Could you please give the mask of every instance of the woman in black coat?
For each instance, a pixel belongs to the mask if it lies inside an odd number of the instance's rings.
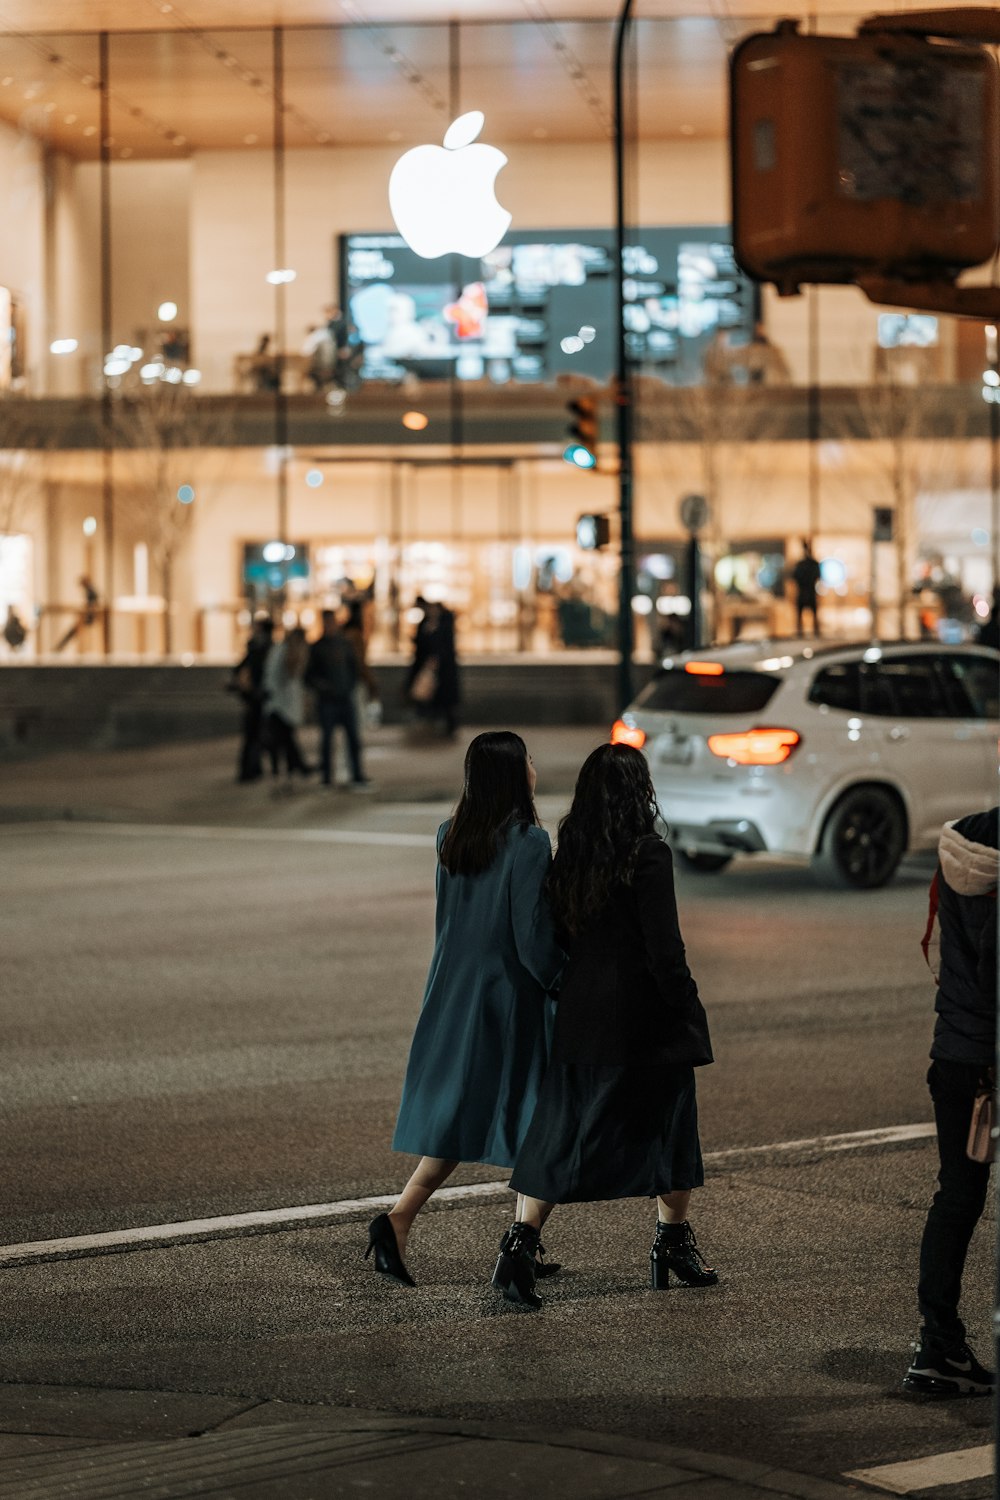
[[[704,1183],[698,1131],[694,1068],[713,1061],[706,1016],[687,964],[677,916],[670,848],[655,832],[657,809],[646,758],[628,746],[607,744],[594,751],[581,768],[570,812],[563,820],[547,891],[556,927],[568,955],[557,1012],[552,1055],[531,1123],[515,1164],[511,1187],[525,1198],[521,1222],[510,1232],[494,1281],[531,1306],[541,1305],[534,1291],[533,1258],[540,1228],[552,1204],[647,1196],[657,1198],[658,1222],[651,1258],[652,1287],[667,1289],[672,1274],[687,1285],[713,1285],[719,1277],[700,1257],[687,1217],[691,1191]]]

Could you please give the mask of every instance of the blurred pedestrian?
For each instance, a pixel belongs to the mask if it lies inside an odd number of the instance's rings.
[[[252,782],[262,775],[262,760],[265,692],[264,687],[264,671],[267,658],[273,644],[273,621],[265,616],[255,620],[245,654],[233,670],[231,689],[239,693],[243,704],[242,740],[239,756],[237,778],[238,782]]]
[[[995,1375],[979,1363],[967,1341],[965,1326],[958,1312],[962,1277],[971,1237],[985,1207],[990,1171],[990,1154],[973,1150],[970,1129],[978,1094],[996,1097],[997,950],[998,806],[945,825],[939,841],[937,870],[931,886],[929,919],[923,949],[937,975],[936,1017],[927,1082],[933,1100],[940,1166],[937,1187],[922,1236],[917,1294],[922,1324],[903,1389],[923,1395],[987,1395],[994,1389]]]
[[[976,640],[978,644],[991,647],[995,649],[1000,649],[1000,588],[994,588],[993,592],[991,612],[987,620],[978,630]]]
[[[378,684],[368,663],[368,642],[363,599],[356,597],[347,602],[342,631],[354,649],[358,672],[358,681],[355,693],[356,716],[359,726],[366,722],[378,722],[381,717],[381,702]]]
[[[7,609],[7,615],[3,630],[4,639],[11,650],[17,652],[27,639],[27,629],[12,602]]]
[[[818,638],[820,634],[818,611],[817,587],[821,577],[821,567],[813,553],[810,539],[802,538],[803,554],[790,572],[796,592],[796,628],[798,636],[803,634],[803,617],[806,612],[812,615],[812,634]]]
[[[511,1167],[531,1116],[547,1057],[553,1010],[546,997],[556,983],[563,961],[542,894],[551,859],[550,840],[538,824],[534,803],[535,772],[523,740],[513,732],[499,731],[477,735],[466,752],[463,790],[453,817],[438,828],[436,943],[406,1073],[392,1149],[422,1157],[392,1210],[371,1221],[367,1254],[375,1249],[375,1269],[407,1286],[416,1285],[405,1265],[407,1238],[417,1213],[461,1161]]]
[[[307,776],[312,770],[303,757],[297,738],[297,730],[302,726],[305,716],[304,678],[309,652],[304,630],[299,626],[288,631],[283,641],[274,646],[268,654],[264,667],[263,684],[266,701],[273,773],[277,774],[283,758],[288,778],[295,774]]]
[[[715,1285],[718,1274],[703,1262],[687,1217],[691,1191],[703,1184],[694,1069],[713,1061],[706,1016],[686,960],[675,899],[671,850],[656,831],[657,807],[646,758],[631,746],[604,744],[581,767],[569,813],[562,820],[547,891],[558,939],[569,953],[556,1016],[552,1055],[531,1123],[514,1167],[510,1186],[523,1197],[523,1218],[513,1226],[493,1278],[510,1299],[535,1306],[533,1257],[541,1226],[552,1205],[646,1196],[657,1199],[658,1219],[650,1258],[653,1289],[667,1289],[672,1275],[688,1286]]]
[[[429,602],[418,596],[416,604],[423,609],[423,616],[414,636],[414,656],[406,682],[406,690],[418,717],[430,723],[441,723],[445,738],[453,738],[457,732],[460,685],[455,635],[455,620],[452,611],[440,602]]]
[[[321,746],[321,777],[323,785],[333,785],[333,735],[336,727],[342,727],[346,736],[352,789],[368,790],[370,783],[364,772],[355,700],[355,690],[359,677],[355,648],[338,625],[336,611],[328,609],[322,612],[323,633],[310,647],[305,677],[307,686],[316,694]]]
[[[84,596],[83,603],[73,623],[54,647],[55,653],[59,652],[84,629],[90,627],[97,619],[100,597],[89,575],[84,574],[77,580]]]

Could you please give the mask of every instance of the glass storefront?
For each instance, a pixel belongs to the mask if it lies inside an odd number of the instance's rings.
[[[153,29],[101,36],[0,34],[0,177],[15,208],[0,233],[0,624],[12,609],[26,636],[0,648],[11,660],[62,652],[81,657],[232,656],[255,609],[313,626],[320,608],[340,598],[365,598],[376,655],[407,650],[417,596],[450,604],[464,653],[543,655],[614,648],[618,591],[614,427],[615,275],[609,21],[370,24],[212,30],[165,9]],[[970,633],[987,608],[996,570],[996,353],[983,326],[875,309],[853,288],[824,288],[790,300],[762,293],[735,266],[728,223],[727,36],[706,16],[663,17],[639,3],[631,58],[624,326],[636,391],[634,626],[640,655],[674,641],[691,602],[681,501],[694,494],[706,500],[700,606],[718,639],[793,630],[788,576],[808,536],[823,564],[821,610],[830,633],[935,629]],[[452,120],[474,109],[484,113],[480,141],[505,155],[495,192],[511,226],[495,249],[470,255],[451,243],[427,259],[408,247],[389,211],[388,180],[405,151],[440,146]],[[590,473],[563,460],[577,399],[595,402],[598,464]],[[579,515],[608,516],[611,540],[597,551],[577,544]],[[876,511],[892,511],[891,536],[874,542]]]

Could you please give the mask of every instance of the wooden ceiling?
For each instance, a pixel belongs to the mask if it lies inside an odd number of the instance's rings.
[[[108,32],[111,159],[180,159],[203,149],[262,150],[272,145],[275,109],[274,24],[290,28],[283,33],[284,133],[288,148],[381,145],[438,138],[450,119],[450,19],[459,19],[460,105],[485,111],[491,141],[600,142],[608,138],[611,110],[610,68],[617,0],[183,0],[0,0],[0,118],[76,158],[94,158],[100,149],[100,30]],[[772,27],[779,13],[762,13],[761,0],[634,0],[639,32],[640,131],[645,139],[719,139],[726,133],[727,52],[742,35]],[[865,11],[848,13],[836,0],[810,0],[781,7],[780,15],[819,11],[820,30],[851,31]]]

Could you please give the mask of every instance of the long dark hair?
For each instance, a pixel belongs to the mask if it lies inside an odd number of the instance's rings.
[[[548,899],[556,923],[568,936],[576,936],[588,920],[600,912],[618,887],[630,884],[634,876],[639,841],[656,833],[657,803],[646,759],[637,749],[621,744],[604,744],[590,754],[579,772],[571,808],[559,825],[557,852],[547,882]]]
[[[465,756],[463,790],[440,851],[440,862],[451,875],[471,875],[483,872],[491,865],[511,824],[534,825],[538,823],[528,778],[528,754],[524,741],[516,734],[507,730],[481,733],[471,741]]]

